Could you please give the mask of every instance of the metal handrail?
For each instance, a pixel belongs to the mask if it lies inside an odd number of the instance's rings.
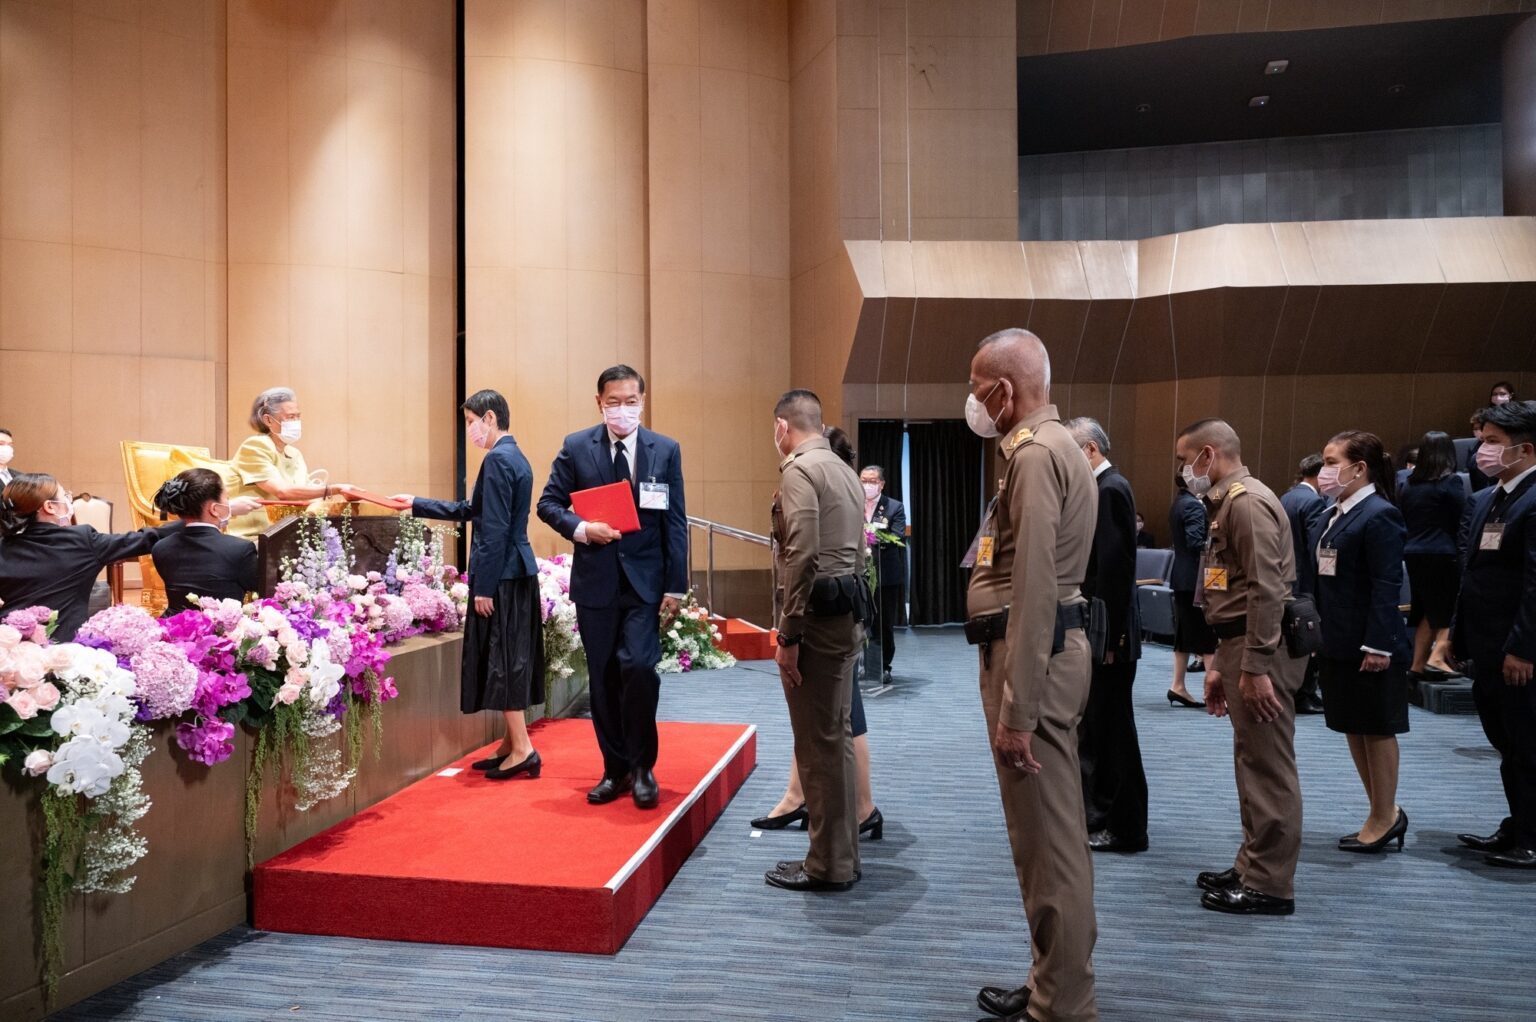
[[[715,539],[716,535],[768,548],[772,552],[775,542],[769,537],[690,515],[687,520],[690,527],[703,530],[706,534],[706,601],[711,613],[719,613],[714,596],[715,558]],[[777,621],[779,608],[778,599],[777,560],[771,557],[771,573],[773,589],[772,604],[774,621]]]

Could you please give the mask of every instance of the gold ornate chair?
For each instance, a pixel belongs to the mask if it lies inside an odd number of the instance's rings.
[[[227,463],[216,461],[206,447],[131,441],[122,441],[121,445],[129,502],[135,528],[153,527],[162,523],[159,514],[153,503],[153,495],[167,479],[193,463],[227,471]],[[167,596],[163,582],[156,571],[151,556],[139,557],[143,588],[141,596],[142,607],[158,616],[167,606]]]

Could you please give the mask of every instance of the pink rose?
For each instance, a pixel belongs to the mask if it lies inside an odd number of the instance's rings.
[[[21,643],[22,639],[21,633],[14,627],[7,625],[0,625],[0,650],[12,650]]]
[[[23,689],[12,693],[6,703],[11,707],[21,720],[29,720],[36,716],[39,708],[36,698],[31,691]]]
[[[53,764],[53,756],[49,750],[37,749],[29,753],[24,759],[23,768],[26,773],[31,776],[40,776],[46,773]]]
[[[51,683],[44,682],[31,692],[39,710],[49,712],[55,709],[61,697],[59,689]]]
[[[16,683],[21,689],[32,689],[42,682],[47,673],[47,667],[44,661],[44,647],[32,644],[22,644],[14,650],[12,666]]]
[[[43,648],[43,662],[46,669],[49,673],[56,673],[64,671],[70,667],[72,660],[71,651],[63,646],[49,646]]]

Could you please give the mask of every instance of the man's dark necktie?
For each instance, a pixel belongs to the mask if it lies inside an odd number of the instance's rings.
[[[613,462],[615,481],[630,482],[630,468],[628,459],[626,454],[624,441],[620,440],[615,442],[615,453]]]

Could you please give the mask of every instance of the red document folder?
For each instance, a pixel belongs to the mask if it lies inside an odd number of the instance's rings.
[[[599,522],[606,524],[622,533],[631,533],[641,530],[632,487],[627,481],[607,485],[571,493],[572,511],[586,522]]]

